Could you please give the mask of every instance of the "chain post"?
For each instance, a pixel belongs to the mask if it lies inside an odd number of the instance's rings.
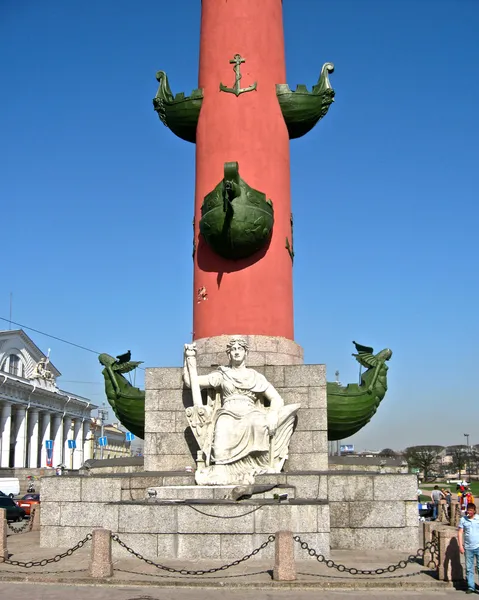
[[[41,510],[40,505],[36,505],[31,507],[30,518],[30,531],[40,531],[40,526]]]
[[[113,574],[112,551],[112,547],[111,543],[112,539],[112,534],[110,530],[99,528],[94,528],[92,535],[92,544],[89,571],[91,577],[96,578],[100,578],[111,577]]]
[[[7,516],[7,511],[4,509],[0,509],[0,562],[2,562],[8,558],[7,539],[7,531],[8,527]]]
[[[273,579],[279,581],[292,581],[297,579],[296,574],[296,568],[294,556],[293,535],[291,531],[280,531],[275,534],[275,562],[273,572]]]

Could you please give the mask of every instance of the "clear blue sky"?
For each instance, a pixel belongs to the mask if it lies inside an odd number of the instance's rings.
[[[344,383],[358,380],[351,340],[379,349],[391,347],[389,392],[369,426],[349,441],[359,448],[403,447],[415,443],[462,443],[466,432],[478,444],[479,399],[477,389],[478,285],[479,1],[469,0],[283,0],[288,84],[315,84],[323,62],[334,61],[337,71],[330,77],[337,97],[326,118],[306,137],[291,142],[292,200],[295,222],[295,340],[304,347],[306,363],[326,363],[330,381],[338,368]],[[13,295],[13,320],[96,350],[117,354],[129,349],[148,366],[180,366],[183,343],[190,340],[192,317],[191,227],[194,192],[194,145],[179,140],[161,124],[150,103],[156,91],[155,71],[166,69],[174,93],[197,87],[200,0],[158,1],[0,0],[1,93],[0,98],[0,193],[3,220],[0,316],[8,318],[10,291]],[[61,387],[102,402],[101,370],[95,355],[27,331],[42,349],[52,348],[52,361],[62,372]]]

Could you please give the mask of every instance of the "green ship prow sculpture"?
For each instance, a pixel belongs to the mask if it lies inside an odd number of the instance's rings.
[[[327,383],[328,441],[344,440],[356,433],[366,425],[376,412],[387,391],[387,373],[388,367],[385,363],[392,357],[391,349],[385,349],[373,355],[373,349],[353,342],[358,353],[353,355],[366,370],[361,376],[361,383],[342,386],[338,382]],[[116,416],[125,428],[139,438],[144,439],[145,411],[145,392],[132,384],[123,376],[143,363],[130,360],[131,356],[129,352],[114,358],[107,354],[100,354],[99,361],[104,367],[102,372],[105,380],[105,390],[107,398]]]

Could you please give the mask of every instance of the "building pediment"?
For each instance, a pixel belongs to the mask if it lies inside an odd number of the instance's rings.
[[[55,384],[55,378],[61,375],[57,368],[51,363],[48,356],[43,353],[23,330],[11,330],[7,331],[0,331],[0,371],[9,372],[24,379],[43,379],[49,382],[53,387]],[[11,366],[11,362],[15,362],[15,366]]]

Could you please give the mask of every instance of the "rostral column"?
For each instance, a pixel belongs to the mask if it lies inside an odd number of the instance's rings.
[[[308,132],[327,111],[334,96],[328,77],[333,68],[330,62],[323,66],[319,80],[310,93],[304,85],[292,92],[286,83],[282,7],[282,0],[202,0],[199,77],[199,88],[186,98],[182,93],[173,98],[165,73],[156,74],[160,85],[154,104],[162,122],[183,139],[196,143],[196,182],[194,228],[194,295],[193,336],[204,355],[205,365],[215,361],[215,354],[224,352],[224,336],[238,333],[250,336],[250,364],[291,364],[302,362],[302,350],[294,341],[292,267],[294,259],[291,205],[289,140]]]

